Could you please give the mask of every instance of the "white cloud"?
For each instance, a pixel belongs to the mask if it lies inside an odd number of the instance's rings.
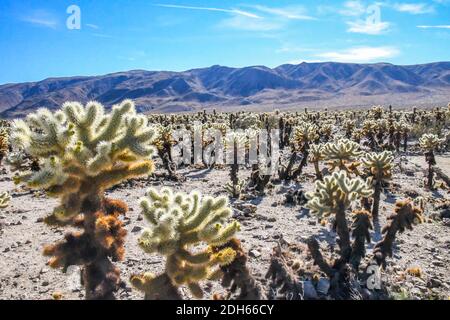
[[[346,1],[344,4],[344,8],[338,11],[341,15],[350,16],[360,16],[366,12],[366,7],[359,1]]]
[[[317,19],[313,17],[306,14],[305,15],[305,10],[304,8],[300,6],[296,6],[280,8],[271,7],[260,5],[253,5],[251,7],[261,12],[287,19],[296,20],[315,20]]]
[[[56,28],[57,24],[57,22],[50,20],[41,19],[37,18],[30,18],[32,17],[23,19],[23,21],[28,22],[32,24],[38,25],[50,28]]]
[[[367,20],[368,21],[359,20],[355,21],[350,21],[346,23],[349,27],[347,31],[353,33],[358,33],[372,35],[378,35],[383,33],[388,30],[390,26],[390,22],[374,22]]]
[[[201,10],[206,11],[223,12],[246,17],[251,18],[258,19],[262,18],[261,17],[257,15],[250,12],[245,11],[238,9],[227,9],[211,7],[207,7],[187,6],[180,5],[166,4],[157,4],[154,6],[169,8],[173,8],[191,10]]]
[[[22,21],[35,25],[54,29],[58,26],[58,20],[50,13],[44,10],[36,10],[21,18]]]
[[[99,28],[99,26],[94,24],[91,24],[87,23],[86,26],[96,30],[100,29]]]
[[[397,3],[392,7],[396,10],[400,12],[404,12],[416,15],[420,14],[433,13],[435,10],[433,6],[428,5],[424,3]]]
[[[417,28],[426,29],[450,29],[450,25],[421,25],[417,26]]]
[[[345,21],[348,27],[347,31],[351,33],[358,33],[370,35],[378,35],[383,33],[387,31],[391,24],[381,19],[381,8],[386,3],[376,2],[368,6],[367,6],[362,2],[358,0],[344,2],[344,7],[337,12],[344,16],[349,17],[353,17],[353,19],[349,21]]]
[[[338,62],[346,62],[363,63],[370,62],[379,61],[383,59],[391,58],[399,54],[399,50],[395,48],[391,47],[355,47],[340,51],[336,51],[326,52],[316,55],[320,58]]]
[[[271,31],[278,30],[283,28],[285,24],[283,22],[263,19],[250,19],[245,17],[239,16],[235,16],[230,18],[222,20],[219,24],[219,27],[222,27],[247,31]]]
[[[261,5],[249,5],[243,4],[239,6],[242,8],[230,8],[204,7],[169,4],[156,4],[155,6],[167,8],[174,8],[190,10],[199,10],[221,12],[230,14],[231,17],[224,19],[218,23],[218,26],[232,29],[248,31],[261,31],[263,32],[283,29],[291,20],[315,20],[317,19],[306,14],[304,7],[300,6],[276,7],[272,7]],[[245,8],[246,10],[240,9]]]

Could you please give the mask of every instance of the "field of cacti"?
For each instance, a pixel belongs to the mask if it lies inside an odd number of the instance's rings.
[[[127,100],[109,110],[94,101],[84,105],[68,101],[57,113],[42,109],[24,119],[1,120],[0,137],[0,299],[305,299],[450,299],[450,107],[398,109],[378,106],[369,109],[334,111],[305,109],[293,112],[248,113],[201,112],[193,114],[139,114],[132,101]]]

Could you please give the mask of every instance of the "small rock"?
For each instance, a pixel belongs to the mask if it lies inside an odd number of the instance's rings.
[[[43,281],[41,285],[44,286],[44,287],[49,285],[49,281]]]
[[[40,223],[44,222],[44,218],[40,217],[36,220],[36,223]]]
[[[444,284],[438,279],[430,278],[428,282],[427,283],[427,287],[430,288],[437,288],[442,286]]]
[[[444,263],[440,261],[436,260],[435,260],[431,263],[435,266],[440,267],[444,267]]]
[[[249,255],[252,257],[257,258],[261,256],[261,254],[258,250],[254,249],[253,249],[249,251]]]
[[[142,230],[142,227],[136,226],[135,225],[131,231],[132,233],[136,233]]]
[[[3,252],[4,253],[10,252],[10,248],[8,247],[4,249]]]
[[[450,227],[450,218],[444,218],[443,221],[443,225],[445,226]]]

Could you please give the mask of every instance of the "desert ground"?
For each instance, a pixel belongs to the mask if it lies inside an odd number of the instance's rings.
[[[450,191],[443,186],[432,192],[425,189],[424,184],[426,166],[422,155],[396,156],[392,181],[382,194],[380,225],[384,225],[386,218],[392,211],[396,199],[424,197],[424,214],[427,221],[403,233],[398,237],[393,257],[389,259],[387,270],[382,271],[382,280],[389,299],[450,299]],[[4,168],[0,176],[0,192],[9,191],[12,197],[10,206],[0,211],[0,299],[52,299],[55,293],[65,299],[84,299],[84,291],[79,282],[79,271],[77,267],[69,268],[67,273],[49,268],[46,264],[47,257],[42,256],[43,246],[61,239],[65,230],[46,226],[42,220],[54,207],[56,200],[47,198],[44,194],[15,186],[8,171]],[[337,248],[334,234],[329,225],[323,225],[301,205],[285,203],[287,190],[312,191],[314,176],[310,163],[299,181],[287,184],[275,183],[264,196],[248,197],[244,200],[231,201],[234,212],[234,218],[240,221],[242,227],[238,236],[249,256],[249,266],[252,273],[261,283],[266,283],[265,275],[269,266],[272,249],[281,238],[290,243],[302,243],[313,234],[319,239],[322,247]],[[125,259],[118,263],[124,284],[118,295],[119,299],[142,299],[144,294],[132,288],[128,280],[131,275],[150,271],[158,275],[164,268],[163,258],[156,255],[147,255],[137,246],[137,239],[146,225],[139,208],[139,199],[150,186],[156,187],[169,186],[178,191],[189,192],[195,189],[212,196],[227,195],[224,186],[229,179],[229,169],[202,169],[187,167],[179,170],[187,179],[182,183],[168,181],[162,178],[160,168],[149,178],[129,181],[107,192],[107,197],[124,200],[129,206],[129,211],[124,219],[128,233]],[[450,154],[442,154],[437,157],[438,166],[450,176]],[[203,283],[208,299],[215,293],[221,293],[223,289],[218,282]],[[374,243],[381,239],[380,226],[375,226],[367,255],[370,256]],[[240,172],[240,178],[248,178],[251,170],[242,168]],[[186,298],[191,298],[187,289],[181,288]],[[368,292],[369,298],[375,299],[377,295]],[[419,268],[419,274],[407,271]]]

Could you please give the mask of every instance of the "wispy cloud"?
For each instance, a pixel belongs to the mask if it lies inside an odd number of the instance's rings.
[[[425,3],[397,3],[393,5],[394,9],[400,12],[410,13],[415,15],[422,14],[432,13],[435,12],[435,8],[432,6]]]
[[[268,20],[264,19],[249,19],[245,17],[239,16],[233,16],[235,17],[228,18],[221,21],[218,25],[219,27],[228,28],[247,31],[271,31],[278,30],[283,28],[285,24],[281,21]]]
[[[206,11],[223,12],[246,17],[251,18],[258,19],[262,18],[261,17],[253,13],[245,11],[238,9],[228,9],[212,7],[208,7],[186,6],[182,5],[166,4],[157,4],[154,6],[169,8],[173,8],[191,10],[201,10]]]
[[[94,24],[87,23],[86,26],[93,29],[98,30],[99,28],[99,26]]]
[[[100,38],[106,38],[110,39],[111,38],[115,38],[112,36],[107,34],[97,33],[92,33],[92,36]]]
[[[450,25],[421,25],[417,26],[417,28],[426,29],[450,29]]]
[[[377,35],[381,34],[385,32],[389,29],[391,23],[387,22],[373,22],[369,20],[363,21],[364,20],[359,20],[357,21],[348,21],[347,24],[349,27],[347,31],[351,33],[358,33],[372,35]]]
[[[341,15],[348,16],[359,16],[363,15],[366,11],[366,7],[359,1],[355,0],[357,1],[346,1],[343,6],[343,8],[338,11]]]
[[[321,53],[317,55],[318,58],[332,60],[330,61],[345,62],[350,62],[359,63],[379,61],[382,59],[386,59],[394,57],[399,54],[399,49],[392,47],[355,47],[339,51],[334,51]]]
[[[260,5],[253,5],[249,7],[256,9],[261,12],[287,19],[294,20],[318,20],[310,15],[305,14],[305,9],[301,6],[295,6],[280,8],[271,7]]]
[[[167,4],[157,4],[158,7],[171,8],[190,10],[198,10],[220,12],[228,14],[232,16],[219,21],[218,26],[220,27],[239,30],[250,31],[259,31],[263,32],[279,30],[285,27],[291,20],[315,20],[317,19],[307,14],[305,8],[301,6],[277,7],[273,7],[262,5],[240,5],[239,8],[229,8],[207,7]]]
[[[343,8],[337,11],[339,14],[349,18],[354,16],[353,20],[348,20],[345,22],[348,27],[347,32],[352,33],[357,33],[371,35],[378,35],[386,32],[390,28],[391,24],[381,19],[381,7],[386,4],[377,2],[369,6],[367,6],[360,1],[355,0],[345,2]]]
[[[50,28],[55,29],[58,25],[58,20],[50,13],[44,10],[37,10],[26,15],[21,18],[22,21],[38,26]]]

